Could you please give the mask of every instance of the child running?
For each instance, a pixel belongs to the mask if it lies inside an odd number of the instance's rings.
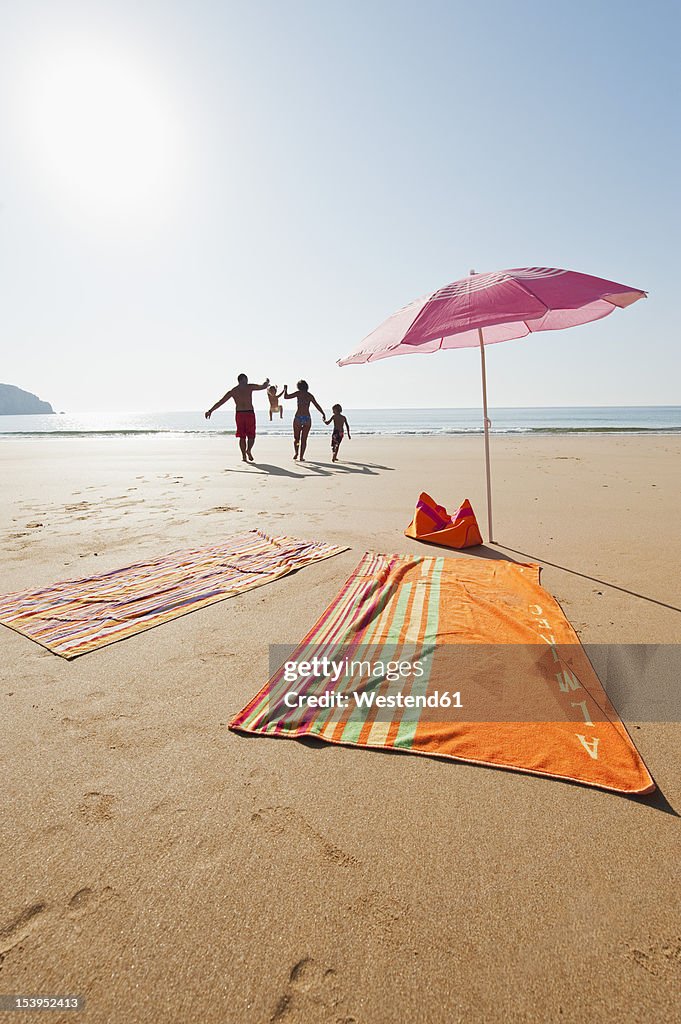
[[[331,438],[332,458],[333,463],[338,461],[338,452],[346,430],[348,439],[351,439],[350,429],[347,419],[342,413],[342,407],[339,403],[332,406],[332,416],[323,420],[327,426],[333,422],[333,429]]]
[[[322,419],[325,419],[325,413],[309,389],[308,383],[304,380],[299,380],[297,384],[297,390],[290,394],[284,384],[283,398],[288,399],[297,399],[297,409],[293,422],[294,446],[294,460],[304,461],[307,440],[311,427],[310,403],[320,412]]]
[[[274,417],[272,416],[278,412],[281,419],[283,416],[283,409],[278,400],[284,394],[283,390],[277,394],[276,385],[270,385],[267,390],[267,394],[269,401],[269,418],[271,422]]]

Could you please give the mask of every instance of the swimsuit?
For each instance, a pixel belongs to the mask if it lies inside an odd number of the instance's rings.
[[[294,418],[294,422],[298,422],[301,427],[311,425],[311,416],[297,413]]]
[[[247,411],[236,411],[236,437],[252,440],[256,437],[256,419],[254,410]]]
[[[339,447],[343,439],[344,434],[343,430],[334,429],[332,433],[331,442],[332,449]]]

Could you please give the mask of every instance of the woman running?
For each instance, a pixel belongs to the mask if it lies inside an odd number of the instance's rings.
[[[304,461],[307,440],[311,427],[310,403],[314,405],[324,419],[326,414],[309,390],[308,383],[304,380],[298,380],[297,389],[294,393],[289,393],[285,384],[283,394],[284,399],[297,399],[297,410],[293,420],[294,450],[294,460]]]

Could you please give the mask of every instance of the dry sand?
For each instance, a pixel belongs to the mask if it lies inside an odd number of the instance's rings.
[[[231,437],[13,440],[0,443],[3,592],[84,575],[252,527],[350,545],[351,550],[285,579],[68,663],[0,626],[4,761],[0,993],[79,994],[87,998],[86,1014],[49,1014],[50,1021],[126,1022],[423,1022],[670,1021],[678,1019],[681,934],[678,905],[681,780],[678,723],[626,723],[662,792],[656,799],[635,800],[542,778],[411,756],[236,736],[225,725],[268,677],[268,643],[296,642],[322,612],[364,550],[423,552],[401,534],[420,488],[445,501],[469,497],[485,521],[480,438],[352,438],[338,467],[329,465],[327,437],[312,437],[306,466],[295,465],[283,440],[259,439],[255,468],[242,465]],[[497,555],[544,563],[543,580],[586,642],[671,642],[681,640],[679,481],[681,439],[673,436],[493,439]]]

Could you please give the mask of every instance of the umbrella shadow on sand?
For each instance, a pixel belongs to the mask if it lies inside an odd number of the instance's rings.
[[[467,556],[496,560],[503,560],[518,563],[518,560],[503,552],[507,551],[519,555],[523,559],[549,566],[636,598],[657,605],[666,609],[681,613],[681,608],[616,584],[601,579],[580,571],[547,560],[541,556],[533,555],[494,541],[494,548],[484,544],[464,549]],[[448,549],[443,546],[429,541],[419,540],[417,543],[443,551]]]
[[[499,544],[498,546],[523,557],[582,578],[644,601],[657,605],[666,609],[681,613],[681,608],[621,586],[592,576],[583,572],[549,561],[539,556],[531,555],[508,546]],[[508,556],[502,555],[506,559]]]

